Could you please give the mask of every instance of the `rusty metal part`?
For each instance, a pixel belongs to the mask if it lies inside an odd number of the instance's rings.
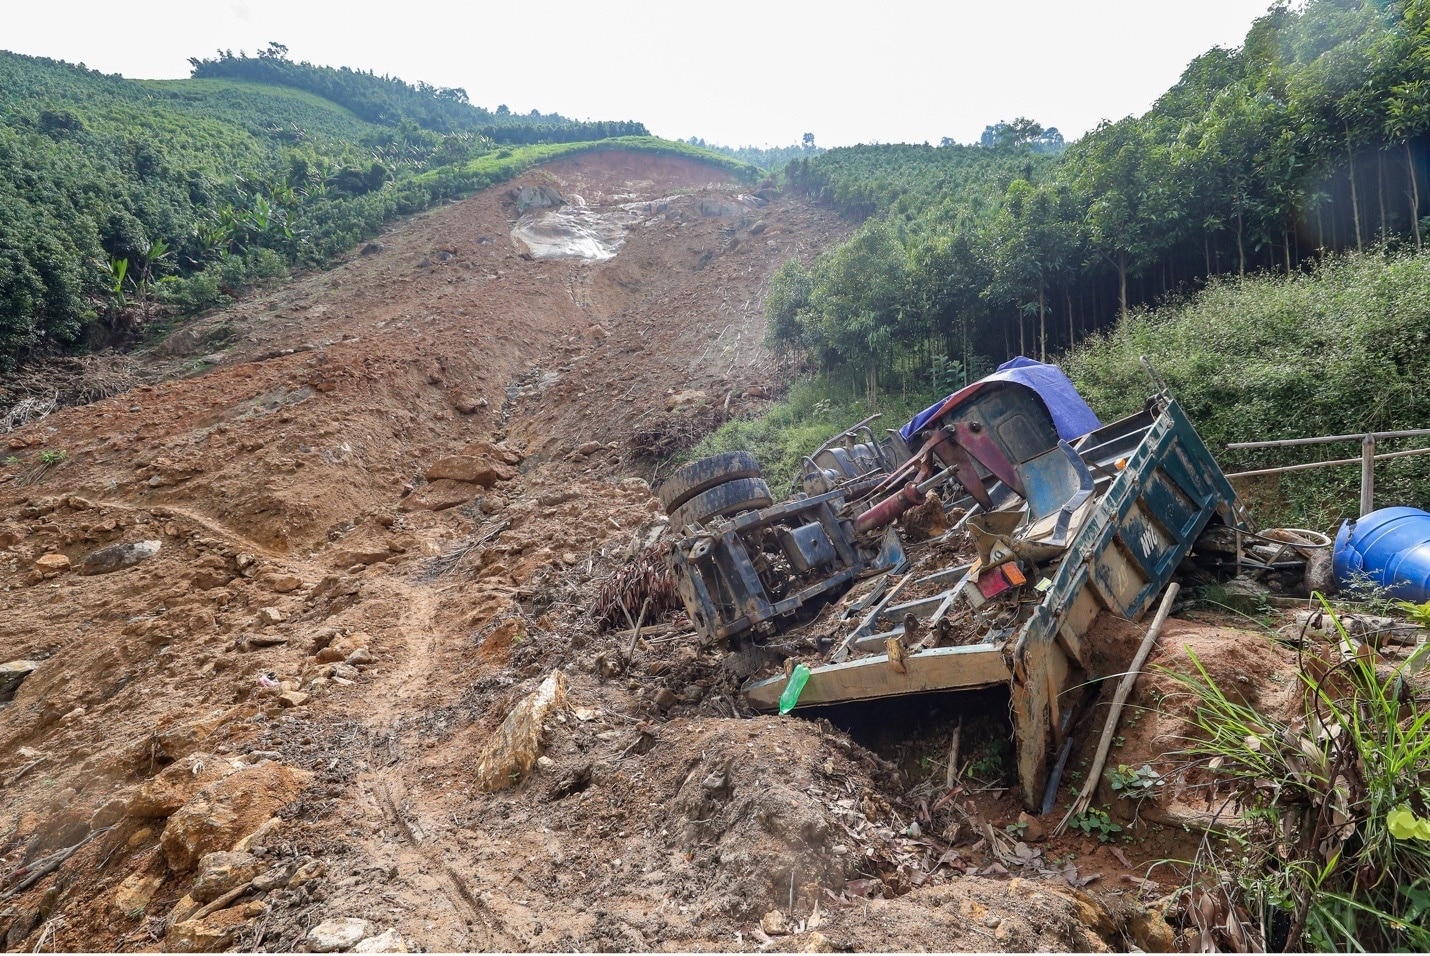
[[[871,530],[891,524],[911,508],[922,503],[925,499],[923,494],[914,483],[908,481],[899,492],[889,497],[860,515],[855,522],[855,532],[861,534]]]

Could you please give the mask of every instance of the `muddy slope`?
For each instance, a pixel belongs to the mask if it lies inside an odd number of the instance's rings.
[[[662,455],[729,416],[758,411],[782,386],[780,368],[761,346],[766,283],[784,260],[811,261],[851,227],[794,197],[754,197],[713,169],[689,161],[607,152],[556,162],[507,185],[401,223],[330,271],[307,275],[199,320],[124,366],[136,386],[1,435],[10,457],[0,469],[0,659],[27,675],[0,709],[0,941],[5,949],[178,950],[382,948],[446,950],[1082,950],[1171,944],[1165,923],[1128,903],[1139,891],[1095,842],[1037,848],[1013,838],[1011,800],[969,792],[941,802],[921,777],[826,722],[751,716],[716,654],[668,626],[635,643],[600,626],[590,611],[602,581],[660,537],[663,519],[646,480]],[[536,764],[493,762],[504,719],[545,685],[550,701]],[[580,216],[536,222],[562,205]]]

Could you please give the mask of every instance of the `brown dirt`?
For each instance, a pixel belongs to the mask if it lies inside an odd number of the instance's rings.
[[[11,949],[305,948],[307,930],[327,918],[360,917],[428,950],[1095,950],[1171,944],[1166,925],[1134,903],[1170,891],[1134,884],[1169,843],[1128,844],[1122,858],[1091,840],[1032,841],[1023,867],[992,856],[984,827],[1016,823],[1018,809],[999,779],[944,796],[938,760],[958,712],[922,711],[899,734],[852,736],[827,722],[750,716],[717,654],[667,630],[637,646],[599,627],[589,612],[599,583],[660,537],[660,507],[647,485],[664,456],[730,416],[756,413],[788,383],[761,343],[766,283],[782,261],[812,257],[849,233],[848,224],[791,196],[758,203],[712,169],[689,161],[606,152],[551,164],[512,183],[401,223],[333,269],[305,275],[193,322],[157,346],[125,358],[93,404],[64,408],[3,438],[13,459],[0,470],[0,659],[39,663],[0,716],[0,940]],[[177,931],[195,873],[174,868],[177,812],[223,799],[217,781],[250,764],[307,783],[254,852],[295,875]],[[551,186],[600,210],[614,203],[650,203],[618,255],[603,264],[525,258],[511,240],[514,185]],[[509,711],[555,671],[567,687],[533,774],[493,794],[476,789],[473,768]],[[159,555],[113,574],[80,574],[85,558],[106,545],[158,540]],[[28,889],[12,893],[33,866],[92,834],[90,841]],[[990,740],[1008,732],[1000,703],[974,702]],[[1137,733],[1124,759],[1157,759],[1152,735]],[[1250,651],[1232,667],[1259,674],[1267,658]],[[1108,638],[1110,659],[1136,645]]]

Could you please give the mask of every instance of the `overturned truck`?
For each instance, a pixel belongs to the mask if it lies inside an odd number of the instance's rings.
[[[1140,620],[1209,526],[1226,536],[1254,530],[1233,489],[1176,401],[1163,388],[1136,414],[1103,426],[1058,368],[1018,358],[880,437],[864,421],[803,460],[795,494],[777,504],[751,455],[735,452],[691,462],[658,489],[671,519],[668,560],[691,623],[704,640],[721,643],[749,676],[742,692],[758,709],[803,708],[913,694],[1009,686],[1023,804],[1035,813],[1049,808],[1079,689],[1095,676],[1084,639],[1099,612]],[[938,508],[951,527],[914,551],[894,523],[912,509]]]

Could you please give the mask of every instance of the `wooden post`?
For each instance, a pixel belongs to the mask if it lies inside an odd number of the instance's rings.
[[[1373,471],[1374,465],[1375,435],[1367,434],[1362,439],[1362,465],[1360,499],[1360,516],[1364,516],[1374,509],[1373,499],[1374,495],[1374,478]]]

